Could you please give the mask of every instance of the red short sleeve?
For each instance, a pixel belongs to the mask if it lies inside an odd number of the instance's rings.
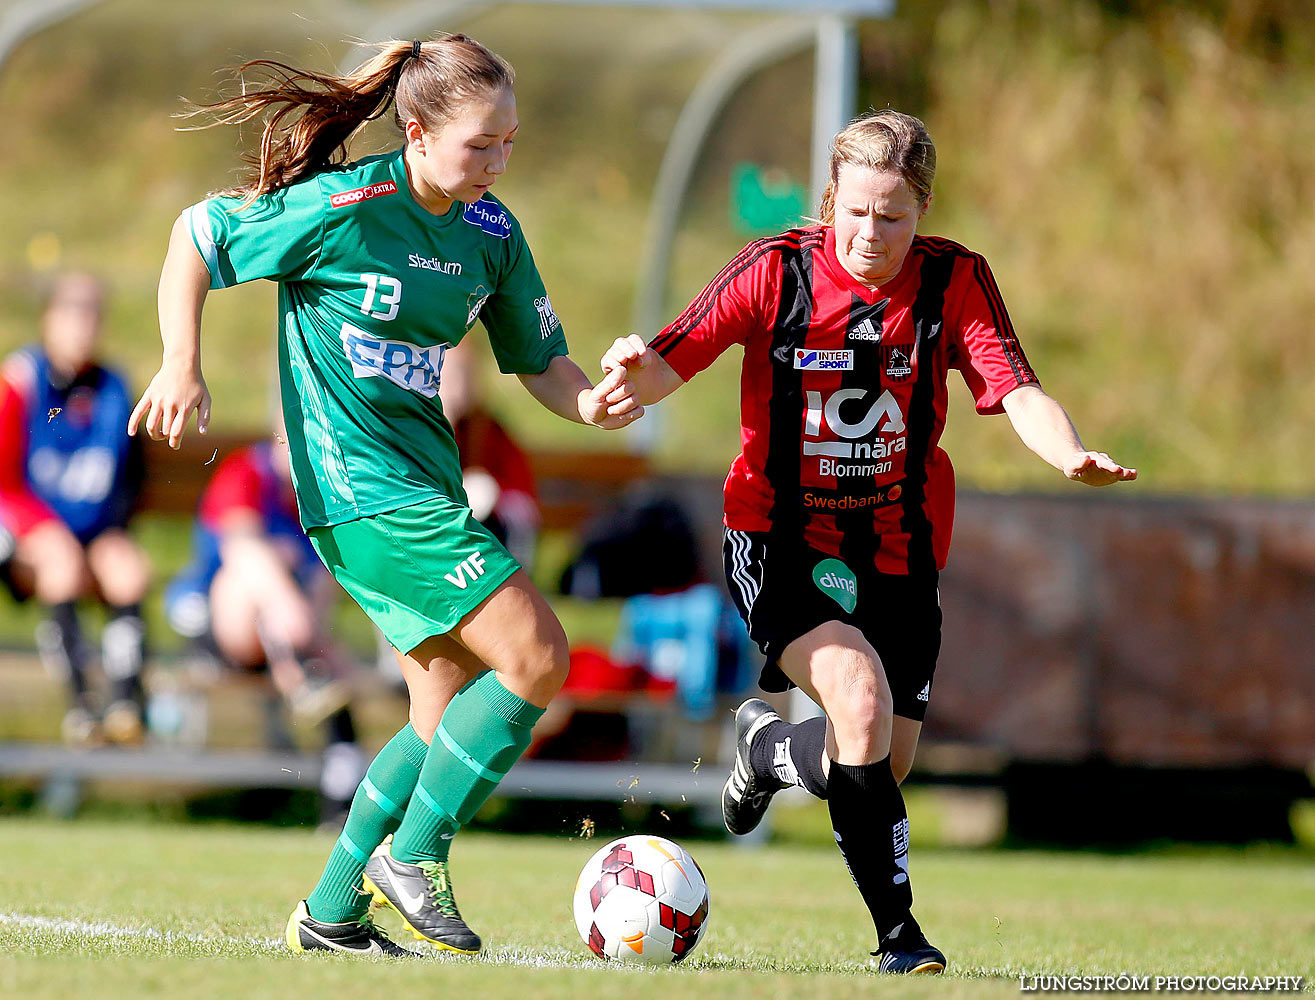
[[[765,325],[765,304],[772,301],[773,276],[779,271],[779,238],[752,242],[729,262],[677,318],[651,341],[650,345],[686,381],[713,363],[720,354],[733,344],[744,344],[752,331]]]
[[[978,412],[983,414],[1002,413],[1001,402],[1005,395],[1024,384],[1040,384],[1021,348],[993,275],[985,259],[980,254],[968,254],[958,261],[947,295],[948,314],[957,317],[951,331],[955,348],[953,366],[958,368],[973,395]]]

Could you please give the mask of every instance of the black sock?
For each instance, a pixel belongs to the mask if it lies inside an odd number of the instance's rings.
[[[289,728],[282,696],[271,685],[271,689],[264,700],[266,740],[270,749],[279,751],[292,752],[296,750],[296,745]],[[251,668],[250,672],[254,674],[264,673],[268,677],[268,666],[262,663],[259,667]]]
[[[141,676],[145,653],[145,632],[139,604],[109,607],[109,618],[102,633],[102,667],[110,683],[110,701],[133,701],[143,708],[144,695]]]
[[[908,919],[913,896],[908,873],[908,825],[906,809],[888,757],[869,765],[847,765],[831,762],[828,804],[836,841],[852,877],[872,916],[880,943]]]
[[[755,775],[775,780],[782,788],[796,784],[820,799],[827,799],[827,780],[821,761],[825,745],[825,716],[818,716],[797,724],[778,722],[771,723],[758,733],[750,749],[750,759]]]
[[[327,746],[339,743],[348,744],[355,744],[357,736],[353,716],[348,707],[343,707],[328,716],[324,721],[326,741]]]
[[[37,642],[42,661],[51,672],[67,679],[74,703],[84,708],[88,707],[88,688],[86,674],[86,656],[75,602],[69,601],[51,606],[49,618],[38,627]]]

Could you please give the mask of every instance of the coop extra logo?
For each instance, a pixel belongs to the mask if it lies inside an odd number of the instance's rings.
[[[396,193],[398,189],[394,181],[390,180],[347,191],[336,193],[330,196],[331,207],[338,208],[359,203],[373,198]]]

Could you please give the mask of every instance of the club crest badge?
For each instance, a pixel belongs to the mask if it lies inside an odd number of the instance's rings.
[[[902,349],[897,346],[881,347],[882,367],[886,378],[891,381],[898,382],[903,381],[911,376],[912,370],[910,359],[907,349]]]

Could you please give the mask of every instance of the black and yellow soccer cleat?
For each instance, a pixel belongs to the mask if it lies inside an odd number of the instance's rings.
[[[750,748],[756,736],[770,723],[780,721],[780,717],[766,701],[751,698],[740,705],[735,714],[735,758],[732,770],[723,788],[721,801],[725,826],[733,835],[744,835],[755,829],[760,823],[775,792],[786,786],[774,778],[766,779],[754,772],[750,756]]]
[[[285,939],[288,949],[295,953],[330,952],[364,956],[403,957],[418,957],[416,953],[400,946],[389,939],[385,933],[376,927],[368,914],[358,920],[339,923],[328,923],[315,920],[308,914],[307,903],[303,899],[290,917],[286,928]]]
[[[929,943],[915,920],[910,916],[883,940],[879,951],[871,953],[877,960],[877,972],[893,974],[916,974],[931,975],[943,973],[947,964],[944,954]]]
[[[480,952],[481,940],[462,919],[456,904],[446,862],[423,862],[414,864],[397,861],[385,853],[377,853],[366,864],[363,880],[364,887],[374,895],[376,901],[395,910],[407,928],[418,940],[427,941],[442,949],[468,954]]]

